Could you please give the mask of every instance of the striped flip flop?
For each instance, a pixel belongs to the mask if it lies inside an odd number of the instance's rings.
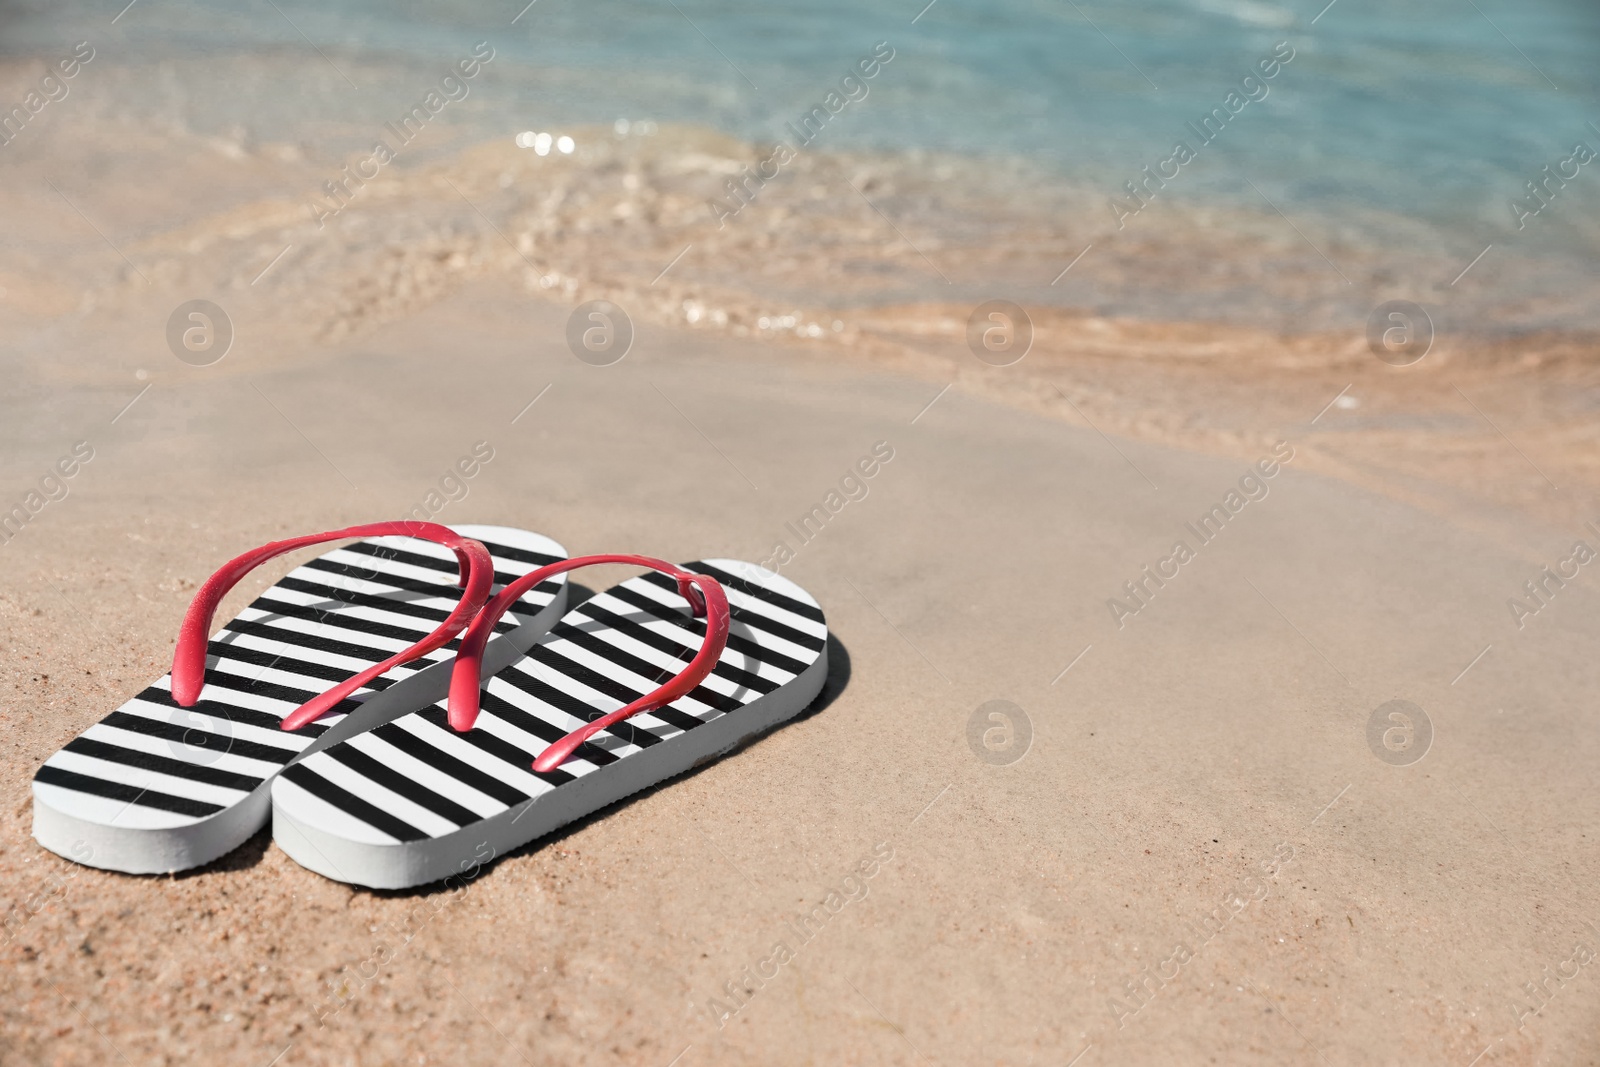
[[[40,767],[33,781],[33,837],[51,851],[87,865],[130,873],[163,873],[202,865],[237,847],[262,827],[270,813],[270,782],[293,761],[426,705],[447,692],[456,637],[476,616],[492,589],[566,558],[564,547],[541,535],[507,527],[406,522],[373,524],[271,544],[232,561],[202,587],[189,610],[174,658],[174,670],[68,743]],[[516,660],[562,613],[567,595],[564,574],[524,590],[511,616],[497,621],[487,655],[491,667]],[[360,537],[294,569],[207,641],[212,613],[223,595],[255,565],[297,547]]]
[[[798,714],[817,697],[827,673],[827,628],[818,603],[790,580],[752,564],[721,559],[676,565],[642,557],[611,556],[575,558],[524,578],[604,561],[656,568],[593,597],[569,612],[521,658],[481,683],[474,657],[512,585],[485,608],[463,639],[449,698],[315,754],[289,768],[273,785],[273,838],[298,863],[335,880],[376,888],[404,888],[460,874],[604,806],[699,765]]]

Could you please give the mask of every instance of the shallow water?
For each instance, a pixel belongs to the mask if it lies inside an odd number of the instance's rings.
[[[115,159],[122,129],[182,185],[199,166],[184,138],[222,139],[247,154],[282,145],[329,174],[358,159],[483,40],[496,56],[392,166],[395,174],[450,159],[470,144],[544,130],[620,138],[677,126],[718,131],[746,142],[752,165],[781,140],[807,156],[849,160],[810,218],[810,234],[824,246],[856,225],[841,216],[871,174],[881,185],[868,204],[887,224],[873,241],[900,239],[916,251],[879,270],[866,300],[1013,298],[1152,318],[1263,321],[1284,329],[1359,327],[1375,301],[1400,296],[1436,306],[1453,328],[1480,331],[1595,328],[1600,164],[1544,186],[1551,203],[1531,199],[1525,184],[1600,138],[1584,107],[1599,86],[1600,8],[1574,0],[1529,6],[1432,0],[1377,5],[1350,0],[1289,6],[1252,0],[1170,0],[1138,4],[990,0],[915,4],[825,2],[795,7],[703,3],[379,3],[141,3],[121,11],[81,2],[0,8],[1,101],[20,100],[47,62],[87,39],[97,56],[72,87],[77,126],[42,121],[0,152],[0,176],[31,151],[35,160],[89,150],[63,142],[94,129],[94,151]],[[795,126],[833,90],[855,95],[802,147]],[[188,202],[197,210],[267,191],[226,175]],[[787,282],[786,295],[836,302],[864,297],[821,276]],[[768,204],[806,200],[788,187],[739,215],[737,225],[784,233]],[[697,192],[714,220],[729,174],[706,168]],[[843,80],[878,44],[894,56],[869,79]],[[157,230],[175,219],[153,210],[134,226]],[[1091,243],[1097,250],[1067,274],[1057,274]],[[753,261],[722,265],[729,277],[753,272]],[[278,194],[314,203],[303,182]],[[1190,163],[1171,162],[1178,141],[1194,153]],[[1123,185],[1139,179],[1143,205]]]

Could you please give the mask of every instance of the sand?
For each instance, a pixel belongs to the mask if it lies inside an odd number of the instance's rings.
[[[1571,1064],[1600,1062],[1594,789],[1597,605],[1591,564],[1558,586],[1541,571],[1600,543],[1600,378],[1592,334],[1514,330],[1593,302],[1583,275],[1543,301],[1515,302],[1564,262],[1506,246],[1473,268],[1410,239],[1376,250],[1305,224],[1350,284],[1272,212],[1201,217],[1164,206],[1109,242],[1082,222],[1100,201],[1014,168],[935,157],[809,155],[724,229],[704,204],[758,149],[702,130],[578,131],[579,152],[540,158],[506,144],[418,150],[319,229],[305,202],[339,162],[326,152],[108,118],[83,98],[54,117],[48,150],[8,156],[0,279],[0,511],[83,441],[94,457],[0,552],[5,774],[0,780],[0,1063],[1053,1064]],[[266,539],[406,513],[480,440],[495,456],[438,520],[523,525],[585,551],[773,559],[821,601],[834,636],[834,675],[818,709],[744,750],[494,863],[462,890],[357,891],[299,869],[261,835],[218,865],[169,878],[132,878],[70,865],[30,840],[30,776],[58,746],[165,672],[181,611],[215,565]],[[1430,303],[1440,332],[1425,360],[1400,369],[1375,360],[1361,336],[1368,309],[1396,295]],[[962,340],[974,304],[1007,293],[1030,309],[1035,344],[1013,367],[979,363]],[[621,303],[637,329],[632,351],[609,368],[580,363],[564,341],[570,311],[593,298]],[[167,317],[195,297],[224,304],[237,336],[221,363],[192,368],[167,350]],[[788,531],[881,441],[894,459],[807,544]],[[1374,712],[1398,699],[1432,740],[1398,754],[1369,742]],[[991,701],[1011,701],[1011,749],[985,749]],[[1233,493],[1237,512],[1207,544],[1189,528]],[[236,593],[235,607],[295,563],[285,559]],[[597,589],[627,572],[586,572]],[[793,925],[822,906],[814,935]]]
[[[1444,352],[1403,377],[1343,341],[1316,346],[1051,318],[1035,353],[1011,369],[978,365],[928,307],[861,315],[854,348],[715,334],[638,317],[634,351],[611,368],[579,363],[562,340],[569,304],[493,276],[466,280],[406,315],[321,345],[258,329],[215,367],[178,364],[155,329],[171,300],[135,289],[35,340],[60,355],[16,361],[6,400],[4,483],[17,496],[78,439],[92,441],[96,458],[0,552],[0,646],[7,650],[0,899],[10,903],[0,978],[0,1059],[7,1063],[713,1063],[1574,1064],[1599,1060],[1600,975],[1574,947],[1598,951],[1592,710],[1600,616],[1589,567],[1518,625],[1506,602],[1593,532],[1593,379],[1580,358],[1518,365],[1519,353]],[[218,865],[168,878],[134,878],[73,866],[31,842],[29,777],[56,747],[163,672],[187,596],[223,558],[273,536],[392,515],[420,503],[454,459],[484,439],[496,456],[439,519],[518,524],[556,536],[572,550],[768,559],[780,539],[798,551],[783,571],[819,598],[836,639],[834,676],[818,709],[744,750],[496,862],[463,889],[377,894],[303,871],[261,835]],[[1369,719],[1394,698],[1423,709],[1433,741],[1419,762],[1387,763],[1368,744]],[[785,531],[880,440],[895,457],[809,544]],[[975,711],[994,699],[1022,708],[1032,737],[1015,763],[985,761],[967,740]],[[1294,455],[1206,545],[1186,530],[1282,441]],[[1182,537],[1196,550],[1134,615],[1107,607]],[[1495,415],[1528,456],[1474,419],[1447,381]],[[804,941],[792,922],[822,904],[827,921]],[[1324,408],[1345,383],[1365,406]]]

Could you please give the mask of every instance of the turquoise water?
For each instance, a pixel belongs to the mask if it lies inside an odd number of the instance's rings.
[[[481,39],[496,48],[496,72],[516,71],[513,92],[485,89],[451,121],[462,139],[545,125],[642,120],[699,124],[758,142],[788,137],[786,125],[819,103],[877,42],[887,42],[895,57],[868,85],[868,95],[825,131],[827,148],[894,153],[923,151],[1031,161],[1051,180],[1086,192],[1084,229],[1115,233],[1123,184],[1170,158],[1179,139],[1197,152],[1158,196],[1185,209],[1270,205],[1315,235],[1341,234],[1381,253],[1387,241],[1426,245],[1447,276],[1489,242],[1541,261],[1562,285],[1591,285],[1600,243],[1600,165],[1582,167],[1547,210],[1518,230],[1512,200],[1531,196],[1525,184],[1568,157],[1578,141],[1600,150],[1600,5],[1590,0],[1425,0],[1270,3],[1263,0],[1159,0],[1155,2],[960,0],[783,5],[694,0],[594,3],[540,0],[524,10],[521,3],[379,2],[177,3],[141,0],[112,23],[118,4],[72,2],[0,7],[0,50],[11,56],[51,55],[79,37],[95,41],[106,61],[151,70],[186,90],[181,119],[199,131],[245,126],[259,139],[333,140],[352,125],[384,121]],[[1208,145],[1191,130],[1277,48],[1294,54]],[[277,57],[281,67],[240,66],[236,78],[218,79],[216,59]],[[158,110],[174,90],[153,85],[147,100],[132,93],[126,108]]]

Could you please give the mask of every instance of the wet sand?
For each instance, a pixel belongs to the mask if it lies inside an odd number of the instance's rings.
[[[765,185],[744,170],[765,149],[694,127],[574,128],[576,152],[541,156],[502,140],[455,149],[442,128],[366,182],[343,177],[345,159],[314,146],[117,123],[85,102],[60,116],[52,151],[10,151],[0,209],[15,225],[0,271],[0,326],[17,341],[0,354],[14,391],[116,380],[171,367],[162,329],[176,304],[199,297],[219,302],[238,327],[232,365],[302,367],[476,284],[511,285],[536,305],[612,300],[640,326],[687,328],[698,342],[770,342],[794,358],[864,362],[1125,437],[1246,457],[1280,435],[1306,441],[1314,469],[1486,528],[1528,512],[1563,529],[1581,523],[1596,481],[1594,332],[1549,322],[1578,322],[1596,295],[1580,270],[1539,299],[1516,296],[1565,260],[1542,246],[1503,247],[1469,271],[1399,219],[1377,219],[1396,239],[1376,245],[1306,222],[1310,238],[1274,213],[1154,206],[1123,231],[1107,230],[1097,189],[1064,185],[1019,160],[1006,165],[930,155],[804,153]],[[1437,339],[1421,363],[1397,369],[1375,360],[1362,335],[1369,311],[1398,295],[1427,304]],[[972,309],[997,295],[1024,306],[1035,328],[1031,353],[1016,367],[991,368],[971,358],[963,339]],[[467,345],[489,324],[469,321],[462,332]],[[732,184],[749,203],[728,215]],[[329,176],[345,183],[336,199],[327,194]]]

